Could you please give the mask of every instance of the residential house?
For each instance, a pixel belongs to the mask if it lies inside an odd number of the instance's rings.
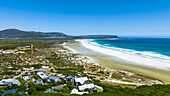
[[[90,93],[88,91],[86,92],[80,92],[76,89],[74,88],[71,92],[70,94],[78,94],[79,95],[86,94]]]
[[[37,79],[39,80],[35,80],[34,83],[35,84],[43,84],[43,83],[42,79]]]
[[[75,77],[73,76],[66,75],[65,78],[67,82],[70,81],[74,82]]]
[[[86,84],[89,84],[88,79],[87,77],[78,77],[74,79],[74,85],[79,86]]]
[[[59,93],[61,92],[53,91],[53,89],[49,88],[43,92],[46,93]]]
[[[54,82],[58,83],[57,82],[62,80],[56,76],[52,76],[45,79],[46,84],[47,83]]]
[[[42,79],[49,77],[48,76],[42,72],[37,72],[37,75]]]
[[[95,85],[95,87],[102,91],[103,91],[105,90],[101,87],[97,85]]]
[[[0,53],[3,53],[3,50],[0,50]]]
[[[42,66],[43,69],[49,69],[49,66]]]
[[[25,80],[26,81],[30,79],[31,79],[32,76],[22,76],[21,78]]]
[[[17,89],[11,89],[13,90],[8,90],[4,92],[1,96],[3,96],[8,93],[15,93],[19,90]]]
[[[20,85],[21,84],[19,80],[15,79],[2,79],[0,82],[0,86],[5,86],[11,84],[15,84]]]
[[[52,90],[56,89],[60,89],[64,87],[65,86],[67,85],[65,84],[66,85],[61,85],[56,87],[52,87]]]
[[[91,89],[92,91],[96,91],[94,90],[98,91],[96,89],[94,84],[83,84],[85,85],[78,86],[78,90],[80,91],[84,91],[86,89]]]

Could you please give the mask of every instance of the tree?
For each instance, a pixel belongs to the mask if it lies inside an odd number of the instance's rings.
[[[88,88],[87,88],[83,91],[89,91],[87,92],[91,93],[91,90]]]
[[[23,92],[27,89],[26,85],[20,85],[18,89],[20,92]]]

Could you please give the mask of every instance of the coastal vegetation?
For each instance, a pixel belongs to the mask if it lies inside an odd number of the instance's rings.
[[[0,87],[0,95],[4,93],[7,90],[18,89],[16,93],[8,93],[3,96],[41,96],[39,95],[46,96],[54,96],[58,95],[63,96],[75,95],[70,93],[73,89],[77,89],[77,86],[72,83],[71,81],[67,81],[66,76],[81,77],[87,77],[90,84],[94,84],[103,88],[103,91],[97,88],[97,92],[87,88],[84,90],[90,93],[81,95],[84,96],[88,95],[95,96],[107,96],[111,95],[120,96],[130,96],[134,95],[139,96],[162,96],[162,95],[166,96],[170,95],[170,90],[169,92],[170,85],[165,85],[161,82],[159,80],[147,77],[137,74],[120,70],[111,70],[97,63],[90,57],[79,54],[73,52],[68,48],[63,46],[63,42],[70,42],[70,40],[50,40],[45,40],[4,40],[0,41],[0,49],[2,49],[6,52],[10,51],[11,53],[0,53],[0,79],[5,79],[9,78],[18,79],[21,83],[20,85],[12,84],[2,87]],[[47,83],[45,78],[42,78],[36,74],[39,72],[43,72],[49,76],[57,76],[62,81],[55,82],[51,82]],[[45,83],[38,84],[34,84],[35,80],[39,80],[40,78]],[[126,83],[118,83],[109,82],[113,80],[119,80]],[[30,78],[24,81],[24,76],[28,76]],[[47,91],[54,88],[54,89],[53,92],[45,92]],[[18,49],[19,46],[24,46],[24,48]],[[55,88],[61,86],[61,88],[55,90]],[[21,51],[22,49],[22,53],[16,53]],[[25,46],[29,46],[27,49]],[[21,91],[24,94],[20,94]]]

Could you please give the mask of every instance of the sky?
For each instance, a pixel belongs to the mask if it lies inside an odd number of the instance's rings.
[[[9,29],[17,29],[29,31],[50,32],[62,32],[69,35],[108,35],[129,36],[141,36],[139,37],[146,36],[144,37],[150,36],[161,37],[170,36],[170,0],[0,0],[0,30]]]

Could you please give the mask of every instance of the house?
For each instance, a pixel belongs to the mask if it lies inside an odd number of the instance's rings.
[[[0,53],[3,53],[3,50],[0,50]]]
[[[24,66],[23,70],[34,70],[34,67],[26,68]]]
[[[43,69],[49,69],[49,66],[42,66]]]
[[[17,92],[20,94],[26,94],[28,92]]]
[[[32,76],[22,76],[21,78],[25,80],[26,82],[29,78],[30,80]]]
[[[48,89],[43,92],[46,93],[61,93],[59,92],[54,91],[50,88],[48,88]]]
[[[74,82],[75,77],[73,76],[66,75],[65,78],[67,82],[70,81]]]
[[[86,94],[90,93],[88,91],[86,92],[80,92],[76,89],[74,88],[71,92],[70,94],[78,94],[79,95]]]
[[[93,84],[83,84],[85,85],[78,86],[78,90],[80,91],[84,91],[86,89],[92,89],[92,91],[96,90],[95,87],[95,85]]]
[[[49,93],[53,91],[51,90],[53,89],[49,88],[48,89],[43,92],[45,93]]]
[[[47,83],[54,82],[58,83],[57,82],[62,80],[56,76],[52,76],[45,79],[46,84]]]
[[[42,72],[46,75],[48,75],[50,74],[46,71],[42,70],[38,70],[35,72],[39,73],[37,72]]]
[[[43,83],[42,79],[37,79],[39,80],[35,80],[34,83],[35,84],[43,84]]]
[[[16,51],[16,54],[21,53],[26,53],[22,51],[18,51],[17,53]]]
[[[13,90],[8,90],[4,92],[1,96],[3,96],[8,93],[15,93],[19,90],[17,89],[11,89]]]
[[[102,87],[95,85],[95,87],[102,91],[104,91],[104,89]]]
[[[43,78],[49,77],[47,75],[42,72],[37,72],[37,74],[41,79],[45,79]]]
[[[15,79],[2,79],[0,82],[0,86],[5,86],[11,84],[15,84],[20,85],[21,84],[19,80]]]
[[[74,85],[79,86],[86,84],[89,84],[88,79],[87,77],[77,77],[79,78],[75,78],[74,81]]]
[[[61,85],[56,87],[52,87],[52,90],[56,89],[60,89],[64,87],[65,86],[67,85],[65,84],[66,85]]]

